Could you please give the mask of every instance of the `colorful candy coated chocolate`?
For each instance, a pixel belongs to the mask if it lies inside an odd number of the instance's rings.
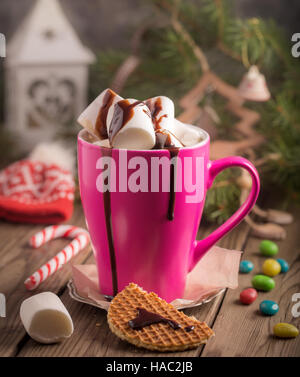
[[[286,273],[289,269],[289,264],[283,259],[277,259],[277,262],[280,264],[281,268],[281,273]]]
[[[273,316],[274,315],[278,312],[279,308],[279,306],[276,302],[269,300],[265,300],[260,303],[260,311],[264,314],[269,316]]]
[[[279,323],[275,325],[273,329],[274,335],[281,338],[294,338],[298,336],[299,332],[299,330],[293,325],[286,323]]]
[[[245,274],[246,274],[252,271],[254,267],[253,263],[250,261],[244,260],[240,262],[239,272]]]
[[[271,291],[275,286],[275,282],[271,277],[264,275],[255,275],[252,280],[252,284],[255,289],[263,291]]]
[[[246,288],[248,289],[244,289],[240,294],[240,301],[244,304],[248,305],[255,301],[258,295],[257,291],[255,289],[251,288]]]
[[[271,257],[276,255],[277,254],[279,249],[277,244],[269,240],[265,240],[261,242],[259,247],[262,255]]]
[[[277,275],[281,272],[281,266],[277,260],[271,258],[270,259],[266,259],[264,263],[263,262],[262,270],[264,274],[268,276],[273,277]]]

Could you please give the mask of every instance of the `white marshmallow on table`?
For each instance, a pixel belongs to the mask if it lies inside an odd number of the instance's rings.
[[[156,96],[158,97],[153,97],[148,99],[145,101],[151,112],[152,117],[158,100],[158,105],[160,105],[162,109],[158,111],[155,115],[155,119],[158,123],[159,121],[159,126],[164,129],[168,130],[172,132],[174,131],[174,124],[175,110],[173,101],[169,98],[165,96]]]
[[[181,141],[183,145],[187,147],[192,146],[200,142],[201,140],[200,129],[198,133],[198,131],[187,124],[183,123],[175,118],[174,121],[174,129],[173,134]]]
[[[110,89],[108,88],[101,92],[99,96],[92,102],[90,104],[79,116],[77,120],[80,125],[87,129],[91,132],[98,137],[100,137],[99,136],[95,128],[97,119],[99,112],[103,105],[104,99],[108,91],[113,92],[114,96],[111,107],[110,108],[114,106],[114,104],[123,99],[123,98],[115,93]]]
[[[155,144],[155,134],[149,108],[142,102],[133,107],[133,115],[124,126],[119,129],[110,141],[112,147],[115,148],[125,149],[144,150],[152,149]],[[108,131],[108,136],[115,126],[114,122],[123,122],[122,108],[116,103],[112,111],[109,111],[107,119]],[[135,99],[127,99],[129,105],[138,101]]]
[[[72,335],[73,331],[73,323],[69,313],[58,296],[51,292],[44,292],[33,296],[23,301],[20,308],[20,317],[27,333],[36,341],[47,344],[60,342]]]

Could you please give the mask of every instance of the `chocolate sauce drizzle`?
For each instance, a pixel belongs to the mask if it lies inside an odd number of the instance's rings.
[[[173,157],[177,157],[175,159],[175,163],[170,163],[170,190],[169,201],[167,217],[170,222],[174,219],[174,213],[176,194],[175,190],[176,188],[176,180],[177,164],[177,160],[179,152],[179,148],[169,148],[170,158],[170,162]]]
[[[169,116],[166,114],[164,114],[158,118],[158,114],[162,111],[162,102],[160,96],[155,100],[153,108],[151,104],[151,100],[147,100],[146,103],[147,106],[152,109],[151,116],[155,131],[156,142],[153,149],[168,149],[170,154],[170,161],[173,157],[177,157],[179,152],[179,148],[175,147],[171,139],[170,132],[166,132],[161,126],[161,122],[163,118]],[[167,215],[167,219],[171,222],[174,218],[175,198],[176,179],[177,163],[176,164],[177,159],[175,159],[175,164],[170,164],[170,192],[168,210]]]
[[[106,301],[111,302],[113,300],[114,296],[106,295],[104,295],[104,297]]]
[[[169,134],[163,132],[163,131],[156,131],[156,143],[154,149],[169,149],[170,169],[170,188],[169,203],[168,208],[167,219],[171,221],[174,219],[174,213],[176,193],[176,181],[177,163],[177,159],[179,152],[179,148],[178,148],[171,144],[171,139]],[[171,159],[175,156],[174,163],[171,163]]]
[[[138,312],[138,316],[133,319],[127,322],[132,329],[136,330],[140,330],[147,326],[158,323],[166,323],[168,324],[175,330],[182,328],[180,324],[175,321],[171,320],[156,313],[150,312],[143,308],[137,307]],[[192,325],[191,326],[187,326],[183,329],[187,332],[190,332],[194,330],[194,326]]]
[[[160,124],[163,118],[168,117],[168,115],[166,114],[164,114],[158,118],[157,118],[159,113],[162,111],[162,102],[160,97],[155,100],[153,108],[151,114],[151,116],[155,131],[161,130],[162,128]],[[153,106],[151,106],[151,99],[150,99],[146,101],[146,105],[150,108],[149,109]],[[159,148],[154,148],[157,149]]]
[[[107,237],[109,249],[110,257],[111,271],[112,279],[113,295],[116,295],[118,292],[117,270],[116,263],[116,259],[114,246],[112,229],[111,216],[111,194],[109,189],[102,193],[103,195],[104,207],[106,226]],[[110,157],[112,156],[112,150],[109,148],[101,148],[102,155]],[[110,170],[109,172],[108,174],[110,174]]]
[[[113,101],[117,94],[110,89],[108,89],[104,96],[103,101],[103,103],[98,113],[95,126],[96,131],[101,139],[106,139],[108,138],[107,129],[107,123],[106,125],[108,111],[113,102]]]
[[[109,128],[109,132],[108,137],[111,144],[112,144],[113,139],[115,136],[126,124],[134,115],[134,107],[135,107],[141,104],[145,104],[141,101],[136,101],[132,103],[129,102],[129,100],[125,99],[116,103],[115,105],[113,117]]]
[[[162,103],[161,98],[157,98],[154,104],[152,112],[148,113],[146,109],[143,109],[148,116],[151,116],[155,131],[156,141],[155,145],[153,149],[162,149],[164,148],[169,149],[170,156],[170,160],[174,157],[178,157],[179,149],[172,144],[170,133],[165,131],[161,126],[160,123],[163,118],[168,116],[165,114],[158,118],[157,117],[162,109]],[[111,144],[112,144],[113,139],[116,135],[134,115],[134,107],[145,103],[142,101],[136,101],[132,103],[125,99],[118,102],[115,106],[113,117],[109,129],[109,133],[108,137]],[[177,168],[176,159],[175,160],[175,164],[170,164],[170,192],[167,219],[171,222],[174,218],[175,199],[176,177],[176,172]],[[146,100],[146,105],[149,107],[152,103]]]
[[[108,111],[116,95],[112,90],[108,90],[105,95],[103,100],[103,104],[100,109],[97,118],[95,127],[99,135],[103,139],[108,138],[111,144],[116,135],[127,123],[134,115],[134,107],[145,103],[141,101],[137,101],[130,103],[127,99],[116,102],[113,117],[109,129],[109,134],[107,134],[107,117]],[[144,109],[144,111],[152,120],[154,126],[156,138],[156,143],[153,149],[159,149],[168,148],[170,155],[170,160],[174,157],[178,157],[179,149],[172,144],[170,134],[164,131],[160,125],[162,118],[167,117],[166,113],[159,118],[156,118],[162,109],[162,103],[160,98],[157,98],[154,104],[153,111],[151,112]],[[107,237],[109,248],[111,269],[113,293],[115,296],[118,292],[118,287],[116,261],[111,220],[111,201],[110,192],[108,189],[103,195],[105,216]],[[170,164],[170,191],[167,218],[171,222],[174,218],[176,178],[177,163],[175,158],[175,164]],[[159,320],[159,322],[166,321],[172,326],[170,321],[162,317],[152,313],[146,315],[148,312],[143,309],[139,308],[139,314],[142,318]],[[111,157],[111,149],[107,148],[102,148],[102,154]],[[150,103],[147,101],[148,108]]]
[[[132,329],[139,330],[147,326],[158,323],[167,323],[175,330],[181,328],[181,325],[174,321],[164,317],[158,314],[150,312],[143,308],[137,308],[138,312],[138,316],[128,322],[129,325]]]
[[[194,325],[189,325],[191,326],[187,326],[183,329],[187,332],[190,332],[194,330],[195,326],[194,328]]]
[[[169,133],[162,129],[159,129],[155,131],[156,142],[153,148],[154,149],[163,149],[172,147],[176,148],[175,147],[172,143],[171,138]]]

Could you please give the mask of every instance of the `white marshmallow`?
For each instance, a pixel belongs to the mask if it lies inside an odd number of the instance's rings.
[[[157,136],[156,147],[162,148],[166,147],[167,148],[171,146],[174,147],[182,148],[184,146],[181,142],[174,134],[169,131],[165,129],[161,129],[156,132]],[[166,139],[168,138],[169,140],[167,141]],[[166,141],[165,143],[164,145],[164,141]],[[162,142],[162,146],[161,144]]]
[[[175,110],[173,101],[169,98],[165,96],[158,96],[150,98],[145,101],[150,110],[153,118],[154,112],[156,112],[155,116],[154,121],[158,122],[160,127],[164,129],[168,130],[172,132],[174,131],[174,124]],[[158,109],[161,107],[161,110]]]
[[[108,139],[102,139],[104,140],[100,140],[93,142],[93,144],[98,146],[103,147],[110,148],[110,144]]]
[[[69,313],[58,296],[51,292],[44,292],[33,296],[23,301],[20,308],[20,314],[21,320],[28,334],[36,341],[47,344],[59,342],[71,336],[73,332],[73,323]]]
[[[172,145],[174,145],[176,147],[180,147],[180,148],[184,147],[184,145],[174,134],[170,132],[171,139]]]
[[[114,106],[114,104],[123,99],[123,98],[115,93],[110,89],[105,89],[105,90],[101,92],[99,96],[81,113],[77,120],[80,125],[87,129],[99,138],[99,134],[97,132],[95,128],[98,115],[101,108],[102,108],[104,99],[108,92],[113,93],[114,97],[111,105],[110,108]]]
[[[183,145],[187,147],[192,146],[196,144],[201,141],[201,134],[200,129],[198,133],[198,131],[187,124],[181,122],[175,118],[174,121],[174,130],[173,132],[176,137],[181,141]]]
[[[148,107],[142,102],[133,107],[133,115],[124,126],[119,129],[110,141],[112,147],[115,148],[125,149],[144,150],[152,149],[155,144],[155,133],[150,113]],[[113,109],[110,113],[107,120],[108,128],[108,135],[118,123],[123,121],[123,115],[124,113],[121,107],[116,103]],[[138,101],[134,99],[128,99],[128,104],[132,104]]]
[[[96,136],[96,140],[92,144],[104,147],[110,147],[124,149],[134,149],[139,150],[152,149],[156,143],[155,129],[161,130],[162,133],[168,134],[168,142],[176,147],[188,147],[197,144],[201,139],[201,132],[192,127],[177,120],[174,116],[175,111],[173,101],[167,97],[161,96],[150,98],[143,103],[142,102],[133,107],[133,116],[129,117],[126,124],[122,125],[124,110],[122,106],[117,104],[124,99],[109,89],[106,89],[88,106],[78,118],[78,122],[89,131]],[[100,110],[104,105],[110,95],[110,105],[106,110],[106,124],[101,124],[101,136],[96,129],[96,125]],[[122,105],[132,104],[139,101],[132,99],[127,99],[122,102]],[[111,125],[113,134],[107,140],[107,135],[109,136]]]

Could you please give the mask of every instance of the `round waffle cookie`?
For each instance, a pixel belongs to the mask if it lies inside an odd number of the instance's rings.
[[[159,351],[181,351],[194,348],[206,342],[214,333],[206,324],[186,315],[179,311],[152,292],[148,293],[137,285],[133,283],[131,283],[115,296],[110,305],[108,312],[108,323],[111,330],[116,336],[133,344],[136,346]],[[180,324],[180,328],[176,329],[172,328],[168,323],[157,323],[146,326],[138,330],[130,327],[129,322],[138,316],[138,307],[162,316],[166,319]]]

